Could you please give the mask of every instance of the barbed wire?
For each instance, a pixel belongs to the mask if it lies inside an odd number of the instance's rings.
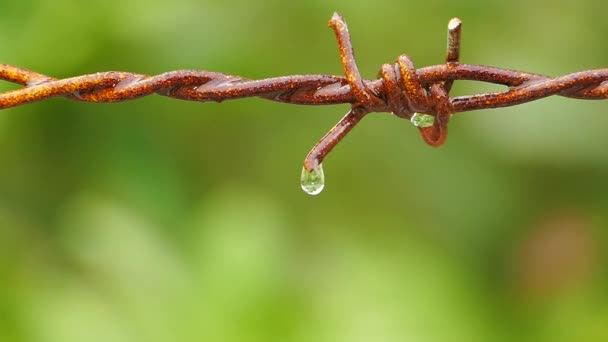
[[[448,23],[448,43],[446,63],[417,69],[407,55],[400,55],[395,64],[383,64],[377,80],[363,80],[359,74],[347,25],[341,16],[335,12],[329,23],[336,36],[345,77],[329,75],[297,75],[254,80],[216,72],[193,70],[177,70],[153,76],[127,72],[103,72],[63,79],[58,79],[28,70],[0,63],[0,79],[19,84],[25,88],[0,93],[0,110],[53,97],[65,97],[74,100],[92,102],[114,102],[130,100],[153,94],[157,94],[183,100],[216,102],[247,97],[257,97],[286,103],[306,105],[324,105],[351,103],[351,109],[312,149],[304,160],[304,169],[309,172],[316,171],[325,157],[364,116],[371,112],[389,112],[401,118],[411,120],[418,113],[430,114],[432,123],[418,125],[423,140],[431,146],[441,146],[447,137],[447,125],[452,114],[476,110],[511,106],[554,95],[580,99],[608,99],[608,69],[588,70],[553,78],[537,74],[485,66],[459,63],[462,21],[455,17]],[[454,80],[474,80],[508,86],[506,91],[454,97],[448,97]]]

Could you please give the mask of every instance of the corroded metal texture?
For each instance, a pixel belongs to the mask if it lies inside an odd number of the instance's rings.
[[[10,65],[0,64],[0,79],[23,85],[21,89],[0,93],[0,110],[53,97],[65,97],[76,100],[91,102],[114,102],[134,99],[155,93],[161,95],[184,100],[217,102],[246,97],[257,97],[287,103],[309,105],[322,105],[350,103],[353,108],[313,148],[305,159],[304,167],[311,172],[322,162],[324,158],[365,115],[371,112],[388,112],[405,119],[410,119],[414,113],[424,113],[435,117],[431,127],[419,127],[423,140],[431,146],[441,146],[447,137],[447,124],[452,114],[475,110],[512,106],[553,95],[557,95],[580,99],[608,99],[608,69],[588,70],[554,78],[537,74],[484,66],[459,63],[461,28],[462,22],[456,18],[449,21],[446,63],[417,69],[407,55],[399,56],[395,64],[384,64],[381,68],[378,80],[363,80],[359,73],[346,23],[337,13],[328,21],[336,36],[345,77],[329,75],[297,75],[255,80],[210,71],[188,70],[173,71],[154,76],[125,72],[103,72],[64,79],[58,79]],[[472,80],[504,85],[509,88],[502,92],[453,97],[449,97],[449,91],[454,80]]]

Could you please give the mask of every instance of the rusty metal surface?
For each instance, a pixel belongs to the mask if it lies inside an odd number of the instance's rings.
[[[432,146],[442,146],[447,136],[447,125],[452,114],[475,110],[511,106],[554,95],[580,99],[608,99],[608,69],[588,70],[553,78],[537,74],[485,66],[459,63],[461,28],[462,22],[455,17],[448,23],[448,46],[445,64],[416,69],[408,55],[401,55],[394,64],[383,64],[377,80],[363,80],[359,73],[346,23],[340,15],[334,14],[329,23],[336,36],[345,77],[329,75],[300,75],[254,80],[216,72],[193,70],[173,71],[154,76],[125,72],[103,72],[63,79],[58,79],[6,64],[0,64],[0,79],[23,85],[21,89],[0,93],[0,110],[53,97],[64,97],[75,100],[91,102],[114,102],[130,100],[153,94],[194,101],[221,101],[246,97],[256,97],[293,104],[312,105],[323,105],[350,103],[353,108],[313,148],[305,160],[304,167],[310,171],[314,170],[339,141],[367,114],[373,112],[389,112],[408,121],[415,112],[434,116],[434,123],[428,127],[418,127],[425,142]],[[474,80],[508,86],[506,91],[455,97],[448,97],[451,86],[455,80]]]

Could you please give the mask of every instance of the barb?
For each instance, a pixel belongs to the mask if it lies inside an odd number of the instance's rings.
[[[336,36],[345,77],[329,75],[297,75],[255,80],[210,71],[190,70],[173,71],[154,76],[125,72],[105,72],[62,79],[58,79],[6,64],[0,64],[0,79],[23,85],[21,89],[0,93],[0,110],[53,97],[61,97],[90,102],[113,102],[130,100],[156,93],[173,98],[194,101],[220,101],[248,97],[257,97],[286,103],[306,105],[323,105],[350,103],[352,108],[313,148],[304,161],[304,171],[316,172],[325,157],[365,115],[371,112],[389,112],[401,118],[415,121],[418,112],[432,116],[432,124],[418,125],[423,141],[432,146],[441,146],[447,137],[447,125],[452,114],[475,110],[511,106],[554,95],[580,99],[608,99],[608,69],[588,70],[554,78],[536,74],[479,65],[459,64],[460,42],[462,22],[457,18],[450,20],[448,27],[448,44],[445,64],[424,67],[416,70],[408,55],[399,56],[396,63],[382,65],[378,80],[365,80],[360,76],[346,22],[336,12],[328,22]],[[448,97],[454,80],[472,80],[508,86],[506,91],[455,97]]]

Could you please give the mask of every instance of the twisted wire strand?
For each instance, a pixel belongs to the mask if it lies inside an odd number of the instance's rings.
[[[296,75],[254,80],[216,72],[197,70],[176,70],[153,76],[135,73],[112,71],[59,79],[7,64],[0,64],[0,79],[23,85],[21,89],[0,93],[0,110],[58,96],[80,101],[104,103],[130,100],[153,94],[184,100],[217,102],[248,97],[257,97],[290,104],[311,105],[351,104],[351,109],[313,148],[304,160],[304,168],[311,172],[316,170],[326,156],[367,113],[374,112],[390,112],[399,117],[409,119],[416,113],[426,113],[435,118],[431,127],[418,127],[424,141],[432,146],[442,146],[447,136],[447,125],[452,114],[476,110],[512,106],[554,95],[578,99],[608,99],[608,69],[587,70],[553,78],[543,75],[481,65],[461,64],[459,60],[462,21],[455,17],[448,23],[448,45],[445,63],[416,69],[408,55],[400,55],[395,64],[383,64],[377,80],[365,80],[360,77],[346,21],[336,12],[328,23],[336,35],[341,63],[346,76],[322,75]],[[455,80],[472,80],[508,86],[505,91],[452,97],[448,94]]]
[[[131,100],[156,93],[178,99],[204,102],[209,101],[221,102],[227,100],[249,97],[258,97],[286,103],[305,105],[328,105],[346,103],[355,103],[356,99],[345,77],[330,75],[299,75],[253,80],[215,72],[196,70],[181,70],[168,72],[154,76],[125,72],[102,72],[63,79],[57,79],[28,70],[5,64],[0,64],[0,79],[26,86],[24,88],[0,93],[0,110],[54,97],[65,97],[81,101],[107,103]],[[416,73],[423,87],[440,81],[471,80],[504,85],[512,88],[502,92],[452,97],[455,113],[517,105],[553,95],[558,95],[578,99],[608,99],[608,69],[600,69],[578,72],[554,78],[536,74],[479,65],[461,64],[451,66],[444,64],[419,68]],[[384,80],[365,80],[364,84],[373,92],[386,96]]]

